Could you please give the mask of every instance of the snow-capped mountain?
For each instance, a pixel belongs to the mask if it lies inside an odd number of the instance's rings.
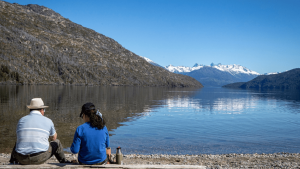
[[[282,73],[280,72],[273,72],[269,73],[265,73],[262,75],[272,75]]]
[[[180,73],[185,74],[193,71],[198,70],[204,67],[209,67],[217,69],[221,71],[227,72],[233,75],[243,73],[243,74],[260,75],[260,74],[256,72],[239,65],[234,64],[232,65],[228,65],[216,64],[212,63],[212,64],[207,66],[200,64],[202,65],[200,65],[196,63],[193,67],[177,66],[176,67],[172,65],[166,66],[165,68],[170,71],[176,73]]]
[[[149,63],[155,66],[158,66],[164,68],[164,67],[156,63],[148,58],[141,56],[139,57],[141,57],[147,61]]]
[[[166,66],[165,68],[171,72],[176,73],[185,73],[200,69],[204,66],[202,65],[195,64],[193,67],[180,66],[176,66],[170,65]]]
[[[262,75],[273,75],[283,73],[288,71],[290,70],[286,70],[281,72],[275,72],[265,73]]]
[[[193,77],[205,86],[221,86],[232,83],[239,82],[246,82],[251,80],[258,76],[260,74],[247,68],[240,65],[232,64],[234,65],[229,65],[215,64],[213,63],[209,65],[205,65],[199,64],[196,63],[193,67],[179,66],[167,65],[169,66],[163,67],[173,73],[174,73],[187,75]],[[153,65],[162,67],[162,66],[145,57],[141,57],[143,58],[148,62],[152,64]]]
[[[234,65],[228,65],[216,64],[212,63],[211,65],[202,65],[196,63],[193,67],[189,67],[179,66],[176,67],[171,65],[164,67],[168,70],[175,73],[182,74],[190,76],[194,78],[200,82],[205,86],[222,86],[230,83],[241,82],[245,82],[253,79],[259,75],[261,75],[260,74],[247,68],[240,65],[232,64]]]

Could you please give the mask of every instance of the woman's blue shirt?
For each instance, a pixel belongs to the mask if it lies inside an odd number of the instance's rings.
[[[94,164],[99,163],[105,160],[106,158],[106,148],[109,147],[110,142],[109,139],[109,135],[106,126],[102,129],[99,129],[95,127],[92,127],[89,122],[87,122],[77,127],[74,137],[72,145],[70,149],[72,153],[76,154],[79,152],[78,156],[78,160],[82,163],[87,164]]]

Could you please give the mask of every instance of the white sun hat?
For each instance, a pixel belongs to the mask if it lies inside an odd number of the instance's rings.
[[[42,99],[40,98],[33,98],[30,103],[31,104],[26,106],[30,109],[40,109],[47,108],[50,106],[44,106],[44,103]]]

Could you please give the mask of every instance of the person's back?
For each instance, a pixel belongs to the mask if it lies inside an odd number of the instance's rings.
[[[52,136],[56,133],[55,132],[54,126],[52,121],[46,117],[40,114],[39,111],[31,111],[29,115],[22,117],[19,121],[17,127],[17,138],[16,151],[19,153],[24,155],[37,153],[43,151],[47,151],[49,146],[49,142],[48,141],[49,135]]]
[[[91,126],[89,122],[86,122],[78,127],[75,134],[74,138],[76,138],[80,137],[81,142],[80,145],[80,151],[78,155],[78,159],[81,163],[88,164],[92,164],[99,163],[106,159],[106,150],[108,143],[109,140],[107,138],[109,137],[108,132],[106,126],[102,129],[98,129],[94,127]],[[79,146],[75,148],[75,144],[71,146],[71,151],[75,153],[79,151]]]
[[[49,107],[45,105],[41,98],[32,98],[30,105],[26,106],[30,109],[30,114],[21,118],[18,123],[16,132],[17,134],[17,141],[11,155],[10,163],[19,163],[24,165],[31,164],[42,164],[54,155],[60,163],[70,162],[65,159],[62,145],[57,138],[57,134],[55,130],[53,122],[48,117],[44,117],[45,109]],[[49,145],[48,139],[52,140]]]
[[[79,126],[76,130],[74,137],[73,142],[70,148],[71,152],[75,154],[79,153],[78,156],[78,160],[80,164],[99,164],[97,165],[105,164],[107,159],[106,152],[106,148],[109,147],[109,136],[108,131],[105,125],[105,122],[100,112],[95,110],[95,106],[91,103],[87,103],[82,107],[82,111],[80,115],[83,119],[85,123]]]

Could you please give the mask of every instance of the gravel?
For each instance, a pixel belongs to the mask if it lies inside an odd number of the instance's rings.
[[[214,155],[210,154],[188,155],[177,155],[157,154],[147,155],[131,154],[123,156],[123,164],[135,164],[158,165],[196,165],[205,166],[209,169],[228,168],[290,168],[300,168],[300,157],[299,153],[288,153],[258,154],[236,154],[226,154]],[[10,154],[0,153],[0,161],[3,166],[9,163]],[[77,155],[71,154],[66,154],[66,158],[69,160],[73,160],[77,159]],[[53,163],[57,162],[54,156],[45,163]],[[116,155],[112,154],[112,160],[116,161],[115,160],[115,156]]]

